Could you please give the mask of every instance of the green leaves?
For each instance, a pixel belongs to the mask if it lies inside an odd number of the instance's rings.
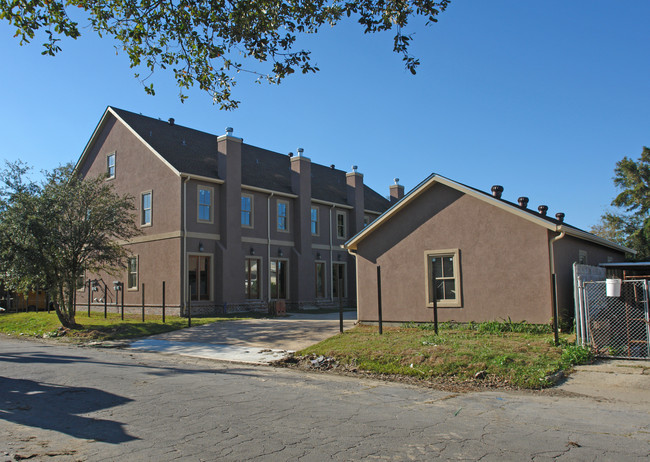
[[[21,38],[21,44],[29,42],[41,28],[47,37],[42,54],[54,55],[60,51],[60,36],[76,38],[81,35],[77,23],[68,17],[67,8],[78,8],[84,11],[91,29],[101,35],[115,38],[129,58],[131,67],[146,67],[151,73],[141,81],[147,94],[155,94],[152,84],[144,82],[156,71],[172,67],[178,87],[188,89],[196,84],[224,109],[235,109],[239,102],[231,97],[238,73],[245,72],[273,84],[278,84],[285,78],[299,70],[303,74],[319,71],[312,64],[309,50],[293,50],[298,34],[314,34],[324,25],[334,26],[343,18],[356,17],[366,34],[396,29],[393,51],[402,55],[406,68],[414,75],[420,62],[408,52],[412,36],[401,34],[411,18],[421,16],[427,18],[427,24],[436,22],[439,14],[446,9],[450,1],[407,0],[315,1],[291,0],[287,1],[269,0],[243,1],[199,0],[0,0],[0,17],[16,27],[16,36]],[[181,90],[181,101],[185,98]]]
[[[592,232],[600,236],[631,248],[638,252],[634,259],[641,260],[647,260],[650,256],[650,148],[644,147],[640,158],[636,161],[626,157],[617,163],[614,172],[614,184],[621,192],[612,200],[612,205],[623,210],[622,212],[609,211],[601,217],[601,222],[592,228]]]
[[[109,271],[123,266],[128,253],[117,241],[130,239],[139,234],[133,215],[134,202],[132,197],[117,195],[103,177],[81,180],[73,174],[72,165],[67,165],[46,173],[46,180],[40,185],[25,178],[30,169],[21,163],[8,164],[0,174],[0,216],[0,270],[11,287],[24,291],[35,287],[46,288],[57,305],[57,313],[64,326],[74,325],[73,295],[76,288],[76,279],[85,269],[93,271]]]

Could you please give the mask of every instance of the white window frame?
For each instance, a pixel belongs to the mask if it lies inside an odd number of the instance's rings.
[[[431,295],[435,295],[435,288],[431,287],[432,277],[429,271],[430,267],[430,259],[436,257],[453,257],[453,267],[456,297],[455,299],[437,300],[437,307],[462,307],[462,281],[460,269],[460,253],[459,249],[444,249],[442,250],[426,250],[424,253],[424,275],[425,299],[427,307],[433,308],[434,304]]]
[[[128,258],[127,265],[127,275],[126,279],[127,283],[127,291],[139,291],[139,271],[140,267],[139,262],[139,255],[133,255]],[[135,259],[136,268],[135,275],[136,283],[135,281],[135,286],[129,286],[130,280],[129,276],[133,273],[130,272],[130,263],[132,259]]]
[[[336,235],[338,239],[346,239],[347,237],[347,213],[343,211],[338,210],[336,211],[335,226],[336,230],[335,228]],[[343,217],[343,230],[342,235],[339,231],[339,216]]]
[[[114,179],[116,176],[116,153],[115,151],[106,155],[106,168],[107,178],[105,179],[109,180]],[[112,157],[113,161],[113,165],[112,166],[113,172],[112,176],[110,173],[111,166],[109,162]]]
[[[315,236],[319,236],[320,234],[320,211],[319,207],[315,206],[312,206],[310,212],[310,230],[312,235]],[[316,218],[314,221],[314,216],[313,214],[314,210],[316,213]]]
[[[151,190],[141,192],[140,205],[140,227],[148,227],[152,226],[153,220],[153,194]],[[144,208],[144,198],[146,195],[150,195],[150,205],[149,210]],[[149,222],[145,222],[145,211],[147,210],[149,211]]]
[[[286,233],[290,232],[290,206],[288,201],[280,199],[276,200],[276,227],[277,231]],[[280,205],[284,205],[285,209],[285,213],[284,217],[280,215]],[[281,219],[284,218],[285,227],[283,228],[280,227]]]
[[[212,224],[214,221],[214,188],[209,186],[199,185],[197,188],[197,222],[200,223]],[[209,208],[209,219],[204,219],[200,217],[201,205],[205,206],[207,205]],[[201,204],[201,191],[207,191],[210,196],[210,203],[208,204]]]
[[[245,212],[243,208],[242,209],[241,198],[240,201],[240,218],[241,226],[245,228],[253,228],[254,226],[254,196],[251,194],[246,193],[242,193],[241,196],[242,200],[245,197],[250,199],[250,211],[246,211],[249,213],[250,219],[250,224],[248,225],[243,223],[241,219],[241,213]]]

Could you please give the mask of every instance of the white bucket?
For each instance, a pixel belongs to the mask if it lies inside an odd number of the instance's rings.
[[[606,295],[609,297],[620,297],[622,280],[618,279],[606,279]]]

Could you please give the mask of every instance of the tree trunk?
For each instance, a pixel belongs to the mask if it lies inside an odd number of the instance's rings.
[[[64,327],[70,329],[74,329],[78,327],[76,323],[73,311],[73,306],[70,310],[70,303],[66,308],[66,301],[64,287],[63,283],[59,283],[58,289],[56,292],[55,307],[58,319]]]

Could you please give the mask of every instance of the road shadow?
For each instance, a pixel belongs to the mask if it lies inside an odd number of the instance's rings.
[[[139,439],[126,433],[121,423],[108,420],[103,420],[79,415],[113,407],[128,403],[131,399],[93,388],[60,386],[42,383],[30,380],[0,377],[0,418],[18,424],[52,430],[78,438],[95,440],[115,444]]]

